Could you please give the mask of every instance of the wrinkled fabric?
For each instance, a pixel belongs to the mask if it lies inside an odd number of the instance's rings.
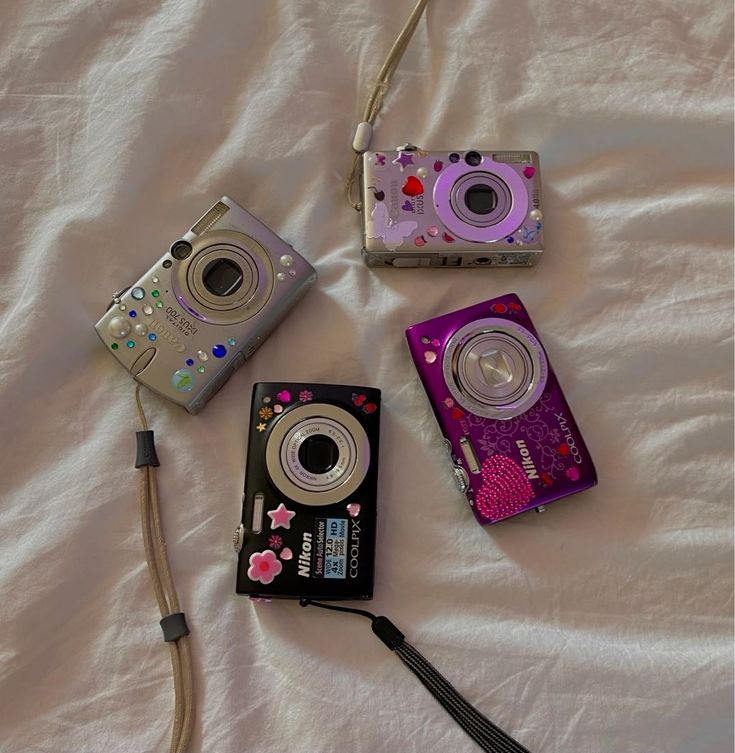
[[[388,615],[461,692],[535,753],[723,753],[732,749],[732,7],[723,0],[432,2],[395,76],[372,142],[377,149],[412,141],[426,148],[533,149],[540,153],[547,249],[537,268],[508,270],[367,270],[360,258],[359,221],[342,196],[353,132],[374,77],[413,3],[382,0],[340,2],[5,0],[0,11],[1,315],[2,502],[0,517],[0,747],[4,753],[120,753],[167,750],[172,704],[170,666],[144,561],[136,494],[133,383],[98,342],[93,327],[113,293],[143,273],[222,193],[230,194],[306,255],[319,270],[318,286],[198,417],[145,393],[143,398],[157,438],[164,523],[175,579],[192,633],[197,706],[192,752],[241,753],[469,753],[477,749],[361,619],[283,603],[258,604],[236,595],[231,533],[239,521],[251,384],[262,379],[375,385],[384,395],[375,611]],[[597,465],[600,483],[594,490],[488,529],[479,528],[455,486],[437,428],[408,356],[402,331],[410,324],[513,290],[528,306]]]

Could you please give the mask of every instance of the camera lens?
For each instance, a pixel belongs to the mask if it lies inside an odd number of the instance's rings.
[[[336,464],[339,458],[339,450],[335,442],[325,435],[314,435],[307,438],[301,445],[298,452],[298,458],[304,468],[314,474],[321,474],[330,471]]]
[[[228,296],[234,293],[241,287],[243,280],[243,273],[241,268],[233,260],[225,258],[219,258],[208,263],[204,270],[202,277],[203,284],[208,291],[214,295],[222,297]]]
[[[495,210],[497,206],[498,200],[497,194],[493,188],[488,185],[482,184],[475,184],[466,191],[464,197],[465,204],[469,210],[475,214],[484,215],[488,214]]]
[[[330,404],[309,402],[286,411],[275,420],[266,444],[265,459],[269,476],[281,493],[304,505],[317,506],[330,505],[341,501],[357,490],[365,479],[370,463],[370,444],[365,430],[356,418],[340,407]]]
[[[442,365],[443,373],[451,394],[458,403],[477,415],[493,418],[512,418],[530,409],[540,398],[547,380],[548,366],[543,349],[537,339],[527,330],[519,325],[500,319],[481,319],[462,327],[450,338]]]
[[[181,240],[173,244],[170,250],[173,257],[179,260],[185,260],[192,253],[192,245],[185,241]]]
[[[479,165],[482,161],[482,157],[479,152],[473,151],[469,151],[465,156],[465,160],[467,164],[474,167]]]

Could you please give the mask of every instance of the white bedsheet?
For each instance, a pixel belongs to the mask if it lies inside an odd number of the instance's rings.
[[[541,153],[548,251],[534,270],[369,271],[360,260],[358,218],[342,198],[352,130],[375,74],[413,3],[393,0],[326,2],[4,0],[0,13],[0,86],[2,359],[0,405],[3,434],[0,572],[0,750],[4,753],[114,753],[167,750],[172,700],[170,669],[143,556],[136,506],[133,383],[102,349],[92,327],[114,291],[142,272],[222,193],[230,194],[306,254],[319,269],[319,286],[199,416],[193,417],[147,393],[144,397],[158,439],[165,528],[178,589],[192,629],[198,716],[191,750],[218,753],[469,753],[477,749],[361,620],[280,603],[255,605],[234,593],[235,562],[229,537],[239,518],[250,387],[257,380],[326,381],[376,385],[384,391],[375,611],[389,615],[468,698],[536,753],[727,753],[732,750],[732,9],[726,0],[433,1],[398,71],[373,143],[386,149],[408,140],[429,148],[531,148]],[[486,530],[478,527],[454,486],[433,419],[409,359],[402,334],[408,324],[512,290],[528,305],[597,464],[601,484],[588,493]]]

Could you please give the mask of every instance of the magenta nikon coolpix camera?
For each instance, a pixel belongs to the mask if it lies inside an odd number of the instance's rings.
[[[420,267],[533,266],[543,253],[543,221],[538,154],[531,151],[425,151],[407,143],[394,153],[375,151],[363,153],[361,182],[363,231],[363,256],[368,266]]]
[[[597,481],[594,465],[541,342],[521,301],[515,294],[509,294],[408,327],[406,334],[410,352],[445,439],[459,488],[466,496],[479,524],[488,525],[594,486]]]

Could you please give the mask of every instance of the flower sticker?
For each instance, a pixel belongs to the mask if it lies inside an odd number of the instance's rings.
[[[274,552],[270,550],[266,550],[262,552],[256,552],[251,555],[249,559],[250,566],[247,572],[248,578],[254,581],[258,581],[265,585],[270,584],[277,575],[281,573],[282,569],[282,564],[277,558]]]
[[[313,398],[313,393],[308,390],[304,390],[299,393],[299,401],[303,403],[311,401]]]
[[[263,407],[257,412],[260,418],[266,421],[273,417],[273,410],[269,407]]]
[[[282,547],[283,541],[282,537],[277,534],[272,534],[269,538],[268,544],[269,548],[277,551]]]

